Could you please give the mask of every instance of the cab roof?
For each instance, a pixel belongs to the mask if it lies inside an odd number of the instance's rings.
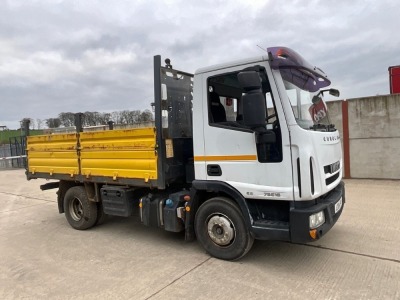
[[[207,67],[197,69],[195,72],[196,75],[199,74],[215,71],[223,69],[242,65],[246,65],[246,64],[259,62],[268,60],[268,56],[266,55],[264,56],[259,56],[251,58],[244,59],[232,61],[227,63],[214,65]]]

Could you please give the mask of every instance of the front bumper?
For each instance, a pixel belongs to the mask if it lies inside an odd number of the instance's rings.
[[[320,238],[330,230],[339,218],[343,210],[345,201],[345,187],[343,182],[340,182],[338,186],[334,189],[325,197],[318,200],[318,203],[310,207],[304,208],[295,208],[290,211],[290,241],[296,243],[302,243],[314,241]],[[309,216],[324,210],[325,218],[325,223],[319,227],[316,228],[316,237],[312,238],[310,234],[309,223]],[[335,214],[335,205],[340,199],[342,197],[343,204],[339,211]]]

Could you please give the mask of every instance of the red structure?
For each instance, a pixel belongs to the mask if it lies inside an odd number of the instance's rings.
[[[348,101],[344,100],[343,102],[342,100],[342,117],[343,135],[342,139],[343,151],[344,176],[344,178],[351,178],[350,167],[350,151],[349,124],[348,102]]]
[[[393,66],[388,68],[389,72],[390,86],[390,93],[393,94],[400,93],[400,66]]]

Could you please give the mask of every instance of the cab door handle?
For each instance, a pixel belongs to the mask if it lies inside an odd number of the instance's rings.
[[[219,165],[215,164],[209,164],[211,165],[207,165],[207,172],[208,176],[220,176],[222,175],[222,171]]]

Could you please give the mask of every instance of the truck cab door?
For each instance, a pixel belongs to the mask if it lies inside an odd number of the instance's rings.
[[[288,130],[278,92],[274,83],[271,71],[267,62],[260,62],[238,67],[238,66],[196,75],[194,101],[194,148],[195,176],[196,180],[221,181],[226,183],[241,193],[245,198],[279,200],[293,200],[292,169],[290,155],[290,144]],[[239,73],[250,70],[259,73],[261,91],[265,102],[264,108],[265,122],[256,128],[251,128],[246,121],[246,108],[244,104],[246,92],[238,78]],[[252,112],[258,114],[256,110]]]

